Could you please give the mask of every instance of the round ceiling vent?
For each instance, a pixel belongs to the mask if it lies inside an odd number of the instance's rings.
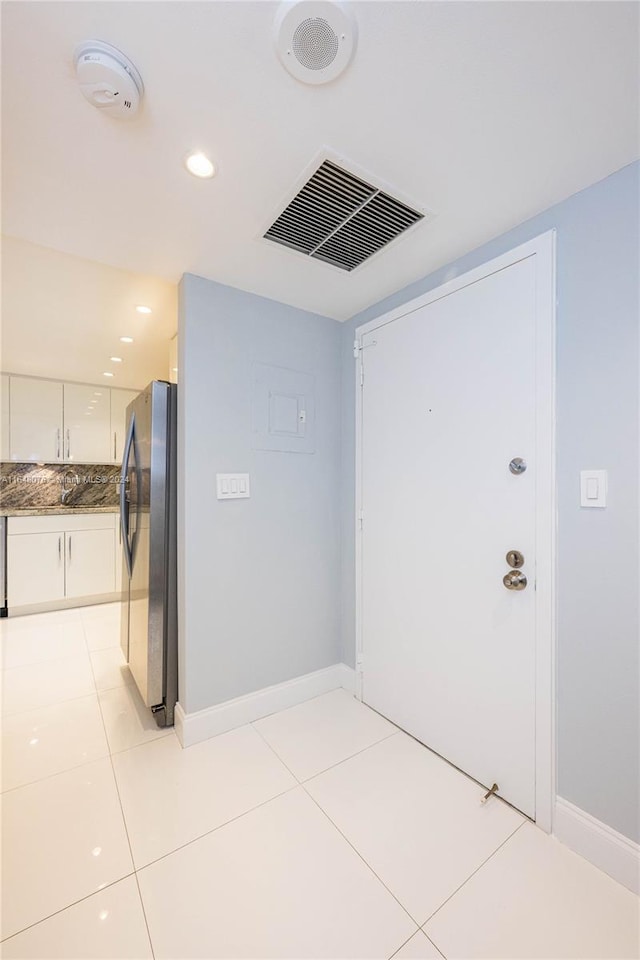
[[[75,49],[74,58],[77,77],[81,91],[89,103],[112,117],[119,119],[127,119],[133,117],[139,108],[144,91],[142,79],[134,64],[118,49],[103,41],[93,40],[81,44]]]
[[[357,34],[356,23],[346,10],[344,5],[330,0],[300,0],[300,2],[286,3],[279,10],[275,24],[275,40],[278,56],[287,70],[298,80],[311,84],[322,84],[334,79],[347,67],[355,49]]]

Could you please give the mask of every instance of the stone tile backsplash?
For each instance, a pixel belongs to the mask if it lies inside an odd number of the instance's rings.
[[[65,502],[65,507],[92,506],[116,506],[118,501],[121,467],[117,465],[87,464],[46,464],[3,462],[0,466],[0,509],[35,508],[60,506],[62,490],[67,489],[71,491]]]

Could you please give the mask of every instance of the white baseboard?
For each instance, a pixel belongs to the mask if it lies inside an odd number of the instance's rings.
[[[343,688],[353,693],[355,688],[355,671],[347,665],[340,663],[249,694],[187,715],[178,702],[175,709],[175,730],[181,745],[187,747],[225,732],[336,689]]]
[[[636,894],[640,894],[640,845],[629,839],[559,796],[556,800],[553,833],[560,841]]]
[[[355,695],[356,687],[356,674],[354,669],[346,664],[342,663],[337,665],[340,672],[340,687]]]

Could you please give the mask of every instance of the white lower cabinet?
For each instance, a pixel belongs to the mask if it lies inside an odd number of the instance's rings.
[[[11,535],[7,539],[7,594],[10,606],[15,607],[65,599],[65,536],[63,532],[43,532]]]
[[[9,518],[7,542],[7,603],[10,613],[20,608],[59,601],[64,606],[69,606],[69,601],[90,597],[94,598],[114,594],[116,590],[116,514],[85,514],[76,516],[63,515]]]
[[[87,530],[66,533],[66,583],[65,594],[67,598],[75,598],[115,592],[115,546],[113,529]]]

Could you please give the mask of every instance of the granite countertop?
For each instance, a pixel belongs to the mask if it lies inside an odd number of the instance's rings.
[[[80,506],[66,506],[61,505],[57,506],[18,508],[4,508],[0,505],[0,516],[9,517],[36,516],[62,515],[85,514],[119,513],[119,506],[115,505],[103,506],[94,505]]]

